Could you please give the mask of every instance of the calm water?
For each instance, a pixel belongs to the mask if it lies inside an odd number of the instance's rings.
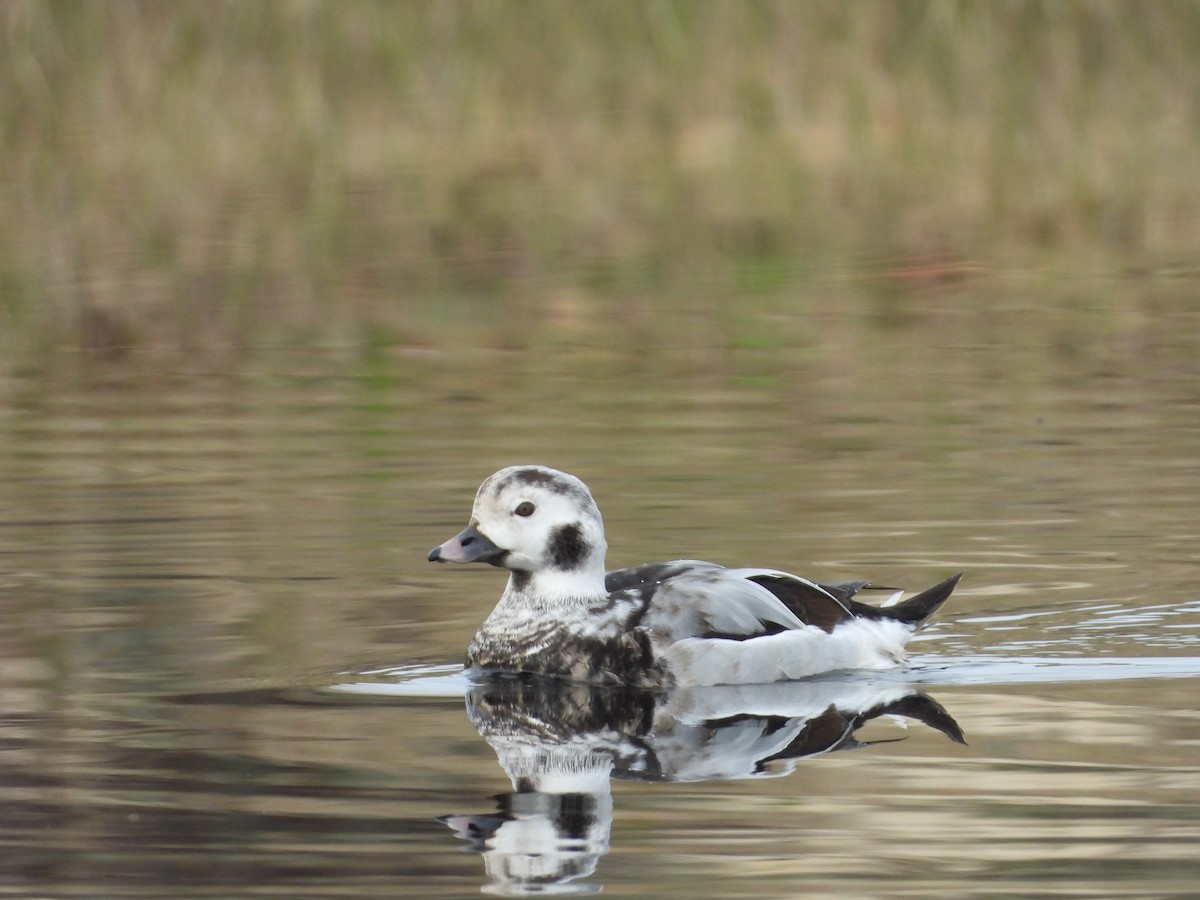
[[[469,896],[532,884],[619,896],[1195,896],[1200,839],[1200,315],[1182,312],[1097,327],[1092,320],[1040,322],[1036,305],[1010,301],[938,309],[902,322],[823,321],[799,346],[635,349],[562,335],[556,347],[510,351],[397,349],[366,358],[285,348],[225,366],[164,357],[106,362],[70,357],[0,383],[0,895],[40,897]],[[424,553],[463,525],[477,482],[500,465],[536,461],[575,471],[591,485],[605,514],[613,566],[680,556],[776,566],[829,580],[866,577],[916,590],[963,568],[966,580],[914,649],[913,670],[884,677],[655,698],[468,685],[455,663],[502,587],[500,573],[429,566]]]

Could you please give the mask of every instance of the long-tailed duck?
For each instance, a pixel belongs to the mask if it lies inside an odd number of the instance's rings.
[[[478,489],[468,527],[430,552],[427,559],[440,562],[484,562],[510,570],[508,586],[467,649],[468,668],[536,673],[596,684],[622,684],[645,687],[761,683],[798,679],[834,671],[893,668],[904,660],[904,644],[948,598],[961,577],[961,572],[909,599],[886,608],[860,603],[853,596],[872,585],[863,581],[823,585],[781,571],[758,568],[727,568],[706,561],[678,560],[604,572],[606,545],[601,514],[586,485],[574,476],[544,466],[523,465],[504,468],[486,479]]]

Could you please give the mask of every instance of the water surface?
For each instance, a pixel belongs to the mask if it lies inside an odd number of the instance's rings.
[[[1193,314],[1181,311],[1114,336],[1064,343],[1028,322],[1036,308],[980,302],[898,323],[824,322],[816,339],[755,349],[584,341],[568,333],[538,349],[456,351],[398,347],[365,356],[282,348],[221,365],[176,357],[98,361],[68,355],[0,384],[0,891],[5,896],[471,896],[551,857],[517,853],[501,863],[461,836],[470,816],[546,812],[545,793],[509,780],[516,761],[537,757],[570,770],[593,836],[554,857],[577,867],[561,884],[618,896],[1192,896],[1200,822],[1200,589],[1200,395]],[[962,568],[966,580],[913,649],[911,671],[806,686],[793,698],[742,699],[762,741],[811,714],[832,735],[831,707],[851,730],[827,746],[792,742],[793,755],[750,766],[706,767],[693,753],[733,733],[651,728],[655,707],[581,701],[571,709],[613,711],[601,740],[592,721],[546,729],[541,752],[502,743],[561,706],[503,707],[488,720],[456,664],[501,589],[501,573],[428,566],[424,553],[464,525],[476,484],[496,467],[537,461],[574,471],[591,485],[606,518],[612,566],[683,556],[786,568],[826,580],[868,577],[916,591]],[[906,693],[927,697],[961,728],[967,744],[887,703]],[[643,740],[642,759],[616,752],[617,735]],[[641,777],[652,746],[662,778]]]

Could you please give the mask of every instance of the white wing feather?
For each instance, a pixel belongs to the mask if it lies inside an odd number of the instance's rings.
[[[768,589],[749,579],[758,576],[778,577],[802,583],[828,597],[830,602],[842,605],[836,598],[814,583],[777,570],[754,568],[698,568],[672,577],[658,587],[642,623],[658,638],[667,638],[673,641],[705,635],[720,635],[734,637],[752,636],[779,629],[764,627],[769,624],[788,630],[806,630],[811,627],[798,617]]]
[[[704,635],[752,636],[764,632],[764,623],[771,623],[787,629],[804,629],[808,627],[765,587],[745,579],[740,573],[757,570],[723,570],[681,574],[670,579],[658,588],[642,622],[656,638],[673,641]]]

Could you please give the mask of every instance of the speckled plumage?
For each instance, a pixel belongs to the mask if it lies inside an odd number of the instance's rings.
[[[821,585],[788,573],[767,569],[731,569],[703,561],[680,560],[606,572],[603,520],[588,488],[576,477],[546,467],[528,465],[505,468],[486,479],[477,492],[469,527],[428,554],[431,561],[485,562],[508,569],[511,574],[503,595],[468,647],[466,665],[480,669],[537,673],[596,684],[624,684],[642,687],[765,682],[802,678],[830,671],[892,667],[903,661],[905,643],[951,593],[960,574],[890,609],[875,607],[853,599],[868,582]]]

